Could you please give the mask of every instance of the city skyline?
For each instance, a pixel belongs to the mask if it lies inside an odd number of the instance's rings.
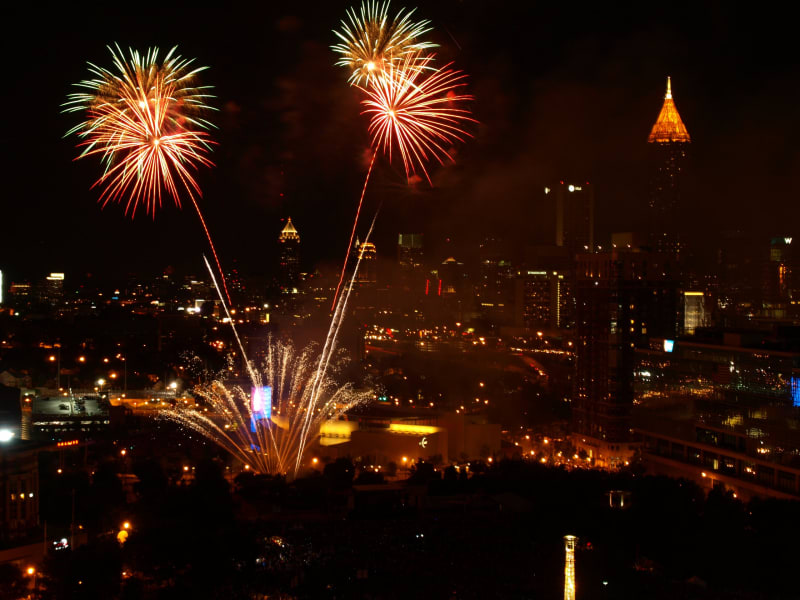
[[[558,8],[487,10],[485,3],[421,3],[417,13],[438,25],[434,37],[441,60],[453,60],[469,74],[468,91],[477,98],[471,107],[480,123],[470,144],[459,147],[455,165],[432,168],[433,185],[406,185],[401,165],[379,160],[365,203],[368,211],[384,200],[374,239],[380,253],[400,231],[421,231],[433,249],[447,238],[471,247],[483,236],[503,232],[512,244],[547,243],[550,230],[541,223],[540,187],[562,178],[590,179],[595,190],[597,240],[607,240],[611,232],[645,228],[648,172],[640,156],[662,103],[665,78],[670,75],[682,118],[693,136],[692,167],[696,211],[689,223],[696,229],[709,221],[728,229],[740,227],[766,235],[791,234],[784,224],[795,220],[795,208],[779,198],[792,195],[795,155],[784,141],[783,127],[791,121],[791,59],[780,35],[771,35],[739,11],[702,6],[690,9],[679,6],[665,16],[653,8],[609,12],[593,7],[570,14]],[[337,263],[337,249],[354,211],[367,143],[357,95],[343,83],[346,75],[332,68],[329,48],[343,5],[284,10],[263,8],[252,16],[270,35],[251,35],[235,14],[218,15],[219,34],[237,40],[222,48],[204,33],[212,15],[168,9],[156,25],[144,29],[135,14],[124,22],[113,9],[90,14],[83,25],[72,11],[63,12],[64,26],[32,28],[32,14],[18,8],[19,27],[7,43],[44,36],[31,61],[11,67],[12,93],[3,97],[7,114],[19,114],[18,98],[26,98],[33,120],[12,120],[4,136],[4,161],[9,197],[7,220],[16,224],[2,240],[2,251],[24,265],[46,270],[158,270],[171,264],[197,271],[206,248],[193,213],[167,206],[154,219],[128,220],[119,206],[98,207],[91,185],[97,175],[97,164],[73,164],[73,141],[61,138],[73,122],[58,111],[73,83],[83,76],[86,60],[103,61],[108,43],[139,48],[175,46],[208,67],[202,82],[214,86],[218,146],[211,156],[218,166],[200,177],[206,194],[201,202],[225,268],[234,260],[244,269],[262,264],[263,237],[270,241],[279,218],[291,215],[304,232],[305,261]],[[748,203],[761,193],[776,199],[771,212],[752,215]],[[509,21],[525,39],[505,33]],[[78,42],[70,34],[77,28],[86,33]]]
[[[400,598],[791,597],[796,523],[800,522],[800,235],[795,233],[798,154],[791,145],[799,89],[789,21],[722,5],[496,5],[484,0],[424,0],[417,6],[386,0],[228,6],[209,10],[197,5],[14,7],[4,44],[8,88],[2,96],[4,210],[0,249],[0,589],[15,600],[81,597],[132,599],[201,597]]]

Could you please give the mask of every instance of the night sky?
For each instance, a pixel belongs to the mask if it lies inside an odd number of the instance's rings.
[[[739,10],[720,3],[591,4],[437,0],[418,3],[417,17],[432,20],[439,59],[467,72],[477,125],[470,130],[475,138],[457,148],[457,164],[431,168],[434,185],[407,185],[401,164],[378,161],[363,214],[371,216],[382,200],[375,238],[380,255],[393,256],[397,232],[424,232],[431,261],[453,254],[464,261],[484,235],[502,235],[515,247],[553,241],[540,189],[558,179],[588,180],[596,187],[597,239],[642,226],[647,197],[646,138],[662,104],[666,77],[671,74],[676,105],[693,139],[690,184],[695,213],[685,215],[691,229],[707,235],[710,253],[717,229],[740,229],[762,235],[792,235],[797,218],[800,75],[795,22],[775,9]],[[368,158],[367,118],[360,115],[360,93],[346,84],[347,72],[334,66],[333,32],[349,3],[330,2],[231,4],[210,11],[194,3],[144,11],[129,3],[60,4],[52,10],[31,2],[6,11],[3,37],[2,220],[0,267],[12,277],[38,277],[62,269],[69,274],[156,273],[171,265],[184,272],[200,273],[207,244],[191,205],[179,210],[169,200],[153,219],[143,214],[131,221],[116,204],[101,210],[91,186],[101,170],[94,158],[73,162],[75,140],[62,138],[78,117],[59,113],[72,84],[87,76],[86,60],[110,66],[106,43],[138,48],[179,46],[179,53],[209,67],[201,82],[215,86],[215,167],[198,175],[205,196],[200,202],[224,265],[237,262],[243,272],[268,273],[275,261],[275,242],[283,217],[290,215],[301,233],[304,266],[341,262]],[[405,4],[393,1],[393,12]]]

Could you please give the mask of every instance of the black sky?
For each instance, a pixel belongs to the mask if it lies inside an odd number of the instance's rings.
[[[432,258],[449,253],[469,255],[468,247],[487,234],[504,235],[515,247],[552,241],[540,190],[555,179],[573,178],[592,181],[596,189],[598,239],[640,226],[647,195],[646,137],[662,103],[666,75],[672,75],[675,103],[694,140],[691,166],[695,212],[686,216],[692,228],[713,238],[715,230],[736,228],[762,235],[793,234],[798,215],[798,117],[800,62],[792,19],[773,8],[739,9],[724,3],[507,3],[482,0],[434,0],[418,3],[417,17],[432,20],[440,59],[468,72],[477,120],[473,139],[458,149],[457,164],[433,168],[434,187],[406,185],[400,165],[378,161],[364,213],[370,215],[383,200],[375,234],[380,254],[392,255],[397,232],[424,231]],[[52,270],[79,272],[156,272],[169,265],[200,274],[206,243],[195,213],[166,204],[154,220],[142,214],[132,221],[114,204],[101,210],[90,187],[100,170],[91,159],[75,162],[74,140],[61,138],[76,117],[58,112],[72,84],[87,75],[86,61],[109,64],[108,43],[139,48],[179,46],[180,53],[210,67],[201,78],[216,89],[216,168],[201,173],[202,206],[224,264],[236,261],[245,272],[269,272],[282,216],[291,215],[301,234],[305,265],[341,259],[363,177],[368,143],[365,118],[359,114],[359,93],[346,84],[346,72],[333,66],[332,34],[349,2],[227,4],[211,10],[180,3],[147,11],[123,3],[18,7],[10,11],[2,39],[5,77],[1,98],[5,126],[0,136],[3,199],[0,268],[14,276],[38,277]]]

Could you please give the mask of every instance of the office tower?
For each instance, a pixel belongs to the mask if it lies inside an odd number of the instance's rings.
[[[594,189],[588,182],[573,183],[560,181],[556,186],[545,188],[545,194],[554,196],[555,201],[556,219],[555,242],[556,246],[567,248],[572,258],[576,253],[594,251]]]
[[[676,108],[671,91],[671,80],[668,76],[666,93],[661,110],[648,138],[653,166],[649,203],[651,245],[654,251],[665,253],[679,257],[685,249],[685,233],[682,226],[682,214],[686,209],[682,202],[682,184],[688,148],[691,143],[691,138]]]
[[[508,256],[508,250],[503,241],[492,237],[487,237],[479,247],[479,266],[478,281],[475,289],[475,293],[481,314],[494,325],[505,325],[513,322],[514,278],[515,274]]]
[[[282,230],[278,238],[279,246],[279,268],[280,286],[285,293],[290,293],[296,288],[299,276],[299,253],[300,237],[292,222],[291,218],[288,218],[286,224]]]
[[[534,270],[526,270],[517,273],[515,293],[515,326],[530,329],[561,329],[566,325],[561,316],[565,310],[567,301],[567,289],[565,273],[556,271]]]
[[[520,278],[527,280],[529,275],[535,279],[546,277],[551,280],[550,286],[551,298],[558,298],[558,305],[551,305],[550,314],[552,318],[549,327],[560,329],[573,329],[575,325],[575,256],[567,247],[552,246],[532,246],[526,249],[525,258],[525,269],[518,272],[517,279],[517,296],[515,300],[515,313],[517,317],[516,326],[532,327],[519,322],[520,316],[530,309],[526,307],[526,299],[520,297],[521,292],[520,287],[527,288],[526,295],[534,291],[529,286],[537,287],[533,281],[520,282]],[[521,306],[518,300],[523,301]]]
[[[375,284],[377,280],[376,270],[377,256],[376,246],[371,242],[367,242],[361,243],[356,237],[356,242],[354,248],[354,257],[360,260],[356,277],[356,281],[362,286],[369,284]]]
[[[692,336],[697,328],[706,326],[708,323],[705,306],[705,294],[701,291],[685,291],[683,294],[683,332]]]
[[[398,265],[395,290],[392,294],[391,304],[397,309],[403,312],[409,312],[420,308],[418,303],[423,302],[426,278],[426,274],[423,263],[423,234],[414,233],[410,234],[399,234],[397,247],[398,257]]]
[[[49,274],[46,278],[42,292],[42,300],[52,306],[56,306],[62,303],[63,297],[63,288],[65,277],[65,273],[58,273],[54,272]]]
[[[423,265],[423,234],[399,234],[398,239],[398,261],[401,272],[414,272],[420,270]]]
[[[637,451],[631,435],[631,411],[633,404],[634,351],[636,347],[647,347],[650,336],[673,339],[677,330],[678,298],[678,284],[674,277],[676,269],[674,257],[647,252],[615,249],[609,252],[578,255],[576,292],[577,306],[577,339],[575,381],[573,400],[573,443],[599,466],[614,468],[624,465]]]
[[[792,237],[775,237],[770,240],[768,259],[763,267],[763,295],[761,300],[763,317],[782,318],[787,315],[787,309],[792,298],[792,278],[793,272]]]

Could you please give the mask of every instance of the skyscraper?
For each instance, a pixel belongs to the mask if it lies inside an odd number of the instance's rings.
[[[413,272],[421,269],[423,261],[423,234],[404,234],[400,233],[398,237],[398,261],[401,272]]]
[[[545,195],[551,194],[555,197],[556,221],[555,240],[556,246],[567,248],[572,257],[579,252],[590,252],[594,250],[594,193],[593,188],[588,182],[578,183],[572,183],[560,181],[556,186],[545,188]]]
[[[562,314],[566,301],[566,293],[565,276],[563,272],[538,270],[525,270],[518,272],[515,282],[515,326],[532,329],[537,328],[547,328],[560,329],[566,325],[562,320]]]
[[[649,203],[651,244],[654,250],[679,257],[685,246],[685,234],[680,217],[682,206],[681,182],[683,178],[687,153],[691,138],[678,112],[673,99],[671,87],[671,79],[667,76],[667,88],[662,108],[648,138],[654,167],[652,176]]]
[[[296,288],[299,276],[299,253],[300,237],[292,222],[291,218],[287,218],[287,222],[280,234],[278,239],[279,245],[279,268],[280,286],[285,293],[290,293]]]
[[[513,322],[514,278],[515,274],[508,256],[509,250],[506,243],[502,240],[492,237],[487,237],[481,244],[479,250],[479,267],[478,280],[475,290],[476,299],[482,316],[489,320],[493,325],[505,325]]]
[[[377,253],[375,245],[371,242],[367,242],[361,243],[357,237],[354,249],[354,258],[360,261],[356,277],[356,281],[362,286],[376,283],[377,279],[376,269]]]
[[[678,284],[673,275],[676,269],[675,258],[668,255],[629,250],[614,250],[610,252],[579,255],[577,275],[577,350],[573,407],[573,443],[600,466],[617,467],[630,460],[637,449],[631,438],[631,411],[633,404],[633,376],[635,347],[647,347],[650,336],[673,339],[677,328]]]

